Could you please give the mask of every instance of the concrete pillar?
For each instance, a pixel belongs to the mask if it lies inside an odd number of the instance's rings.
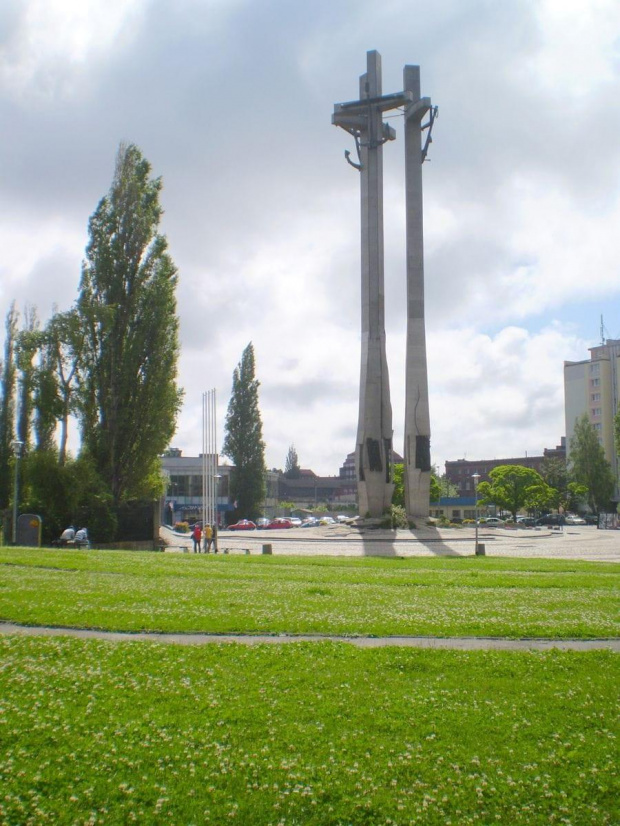
[[[407,514],[413,518],[427,518],[429,513],[430,471],[430,423],[424,309],[423,199],[422,188],[422,118],[430,111],[430,99],[420,99],[420,71],[418,66],[407,65],[404,69],[404,90],[411,93],[412,101],[405,109],[406,207],[407,313],[406,374],[406,394],[404,460],[405,498]]]
[[[356,465],[360,514],[379,517],[390,504],[393,491],[391,457],[393,431],[388,368],[386,356],[384,278],[383,187],[382,111],[377,107],[369,105],[365,130],[360,139],[361,187],[361,351],[360,397],[356,451]],[[375,50],[367,53],[367,71],[360,79],[360,100],[380,97],[382,92],[381,57]]]

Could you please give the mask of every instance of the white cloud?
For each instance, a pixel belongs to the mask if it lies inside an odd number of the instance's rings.
[[[178,268],[182,347],[179,376],[187,396],[175,442],[189,454],[199,451],[201,392],[216,386],[221,437],[233,370],[250,339],[255,345],[269,466],[282,466],[289,444],[296,443],[302,465],[333,474],[355,443],[359,365],[359,177],[342,159],[351,139],[329,123],[334,102],[355,98],[369,47],[382,51],[385,92],[400,89],[403,63],[421,63],[423,92],[441,107],[428,164],[424,166],[427,323],[434,461],[537,452],[557,442],[563,431],[562,361],[586,357],[591,332],[579,316],[583,305],[618,301],[615,231],[620,219],[618,188],[620,177],[617,35],[620,11],[616,1],[490,3],[485,0],[389,0],[379,6],[370,0],[252,3],[247,0],[105,0],[25,0],[5,6],[0,71],[2,201],[0,311],[33,300],[45,315],[54,301],[67,308],[76,296],[88,218],[109,185],[118,141],[136,141],[163,179],[164,228]],[[402,121],[394,118],[398,141],[385,147],[386,318],[396,449],[402,442],[404,406],[405,265]]]

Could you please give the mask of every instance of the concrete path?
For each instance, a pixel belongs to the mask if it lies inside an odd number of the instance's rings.
[[[188,634],[131,632],[112,632],[90,629],[26,626],[0,621],[0,633],[5,635],[71,637],[82,639],[100,639],[118,642],[144,641],[188,645],[235,643],[247,645],[264,644],[279,644],[299,642],[345,642],[360,648],[403,647],[468,650],[548,650],[552,649],[582,651],[606,649],[620,653],[620,639],[563,640],[555,639],[514,639],[478,637],[421,637],[405,636],[383,637],[353,637],[333,635],[243,635],[186,633]]]
[[[470,527],[447,529],[424,528],[419,530],[361,530],[339,525],[307,529],[268,530],[245,532],[221,531],[219,535],[220,551],[236,554],[261,554],[264,544],[271,545],[273,555],[413,557],[474,556],[474,529]],[[572,559],[606,562],[620,562],[620,531],[601,531],[592,526],[567,526],[564,530],[488,528],[481,526],[479,533],[479,543],[485,544],[486,556],[506,557]],[[192,537],[174,534],[169,528],[161,528],[161,537],[168,545],[169,552],[191,552]]]

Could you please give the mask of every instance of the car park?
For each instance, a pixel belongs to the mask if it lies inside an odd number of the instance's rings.
[[[302,528],[306,528],[315,527],[319,525],[319,521],[317,518],[313,517],[309,517],[304,520],[303,521],[301,526]]]
[[[236,523],[228,526],[228,529],[232,531],[251,530],[255,530],[257,526],[253,521],[242,519]]]
[[[483,524],[487,527],[502,527],[505,525],[505,521],[498,517],[487,517]]]
[[[268,528],[271,521],[272,520],[266,517],[261,517],[256,520],[256,525],[257,529],[261,529]]]

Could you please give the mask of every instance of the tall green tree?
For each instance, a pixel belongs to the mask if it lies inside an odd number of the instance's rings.
[[[404,508],[405,504],[404,475],[404,463],[395,463],[393,466],[393,478],[394,488],[392,498],[392,505]],[[431,501],[434,501],[431,494]]]
[[[590,507],[594,512],[606,511],[610,505],[610,501],[614,491],[614,479],[611,465],[606,459],[604,450],[598,439],[597,433],[588,418],[588,414],[584,415],[576,420],[573,435],[570,441],[569,462],[569,471],[574,481],[583,486],[587,489],[587,500]]]
[[[83,349],[84,335],[80,318],[76,309],[61,313],[55,312],[46,327],[46,337],[53,362],[54,380],[57,389],[56,408],[57,419],[60,423],[59,463],[63,465],[66,460],[69,418],[71,414],[78,412],[78,370]]]
[[[22,329],[17,335],[15,343],[15,358],[18,376],[18,397],[17,438],[23,442],[25,452],[27,453],[30,446],[37,370],[34,360],[42,344],[42,340],[37,313],[35,308],[27,306],[24,311],[24,320]]]
[[[515,520],[518,513],[523,508],[530,509],[543,508],[553,501],[556,491],[548,486],[537,471],[522,466],[502,465],[492,469],[489,474],[491,482],[481,482],[478,486],[478,493],[479,501],[483,504],[494,504],[502,510],[510,512]]]
[[[265,447],[262,437],[262,424],[259,407],[258,390],[260,384],[255,377],[255,359],[253,346],[251,341],[243,352],[241,360],[234,371],[231,397],[229,402],[225,426],[226,431],[222,452],[231,459],[235,467],[231,479],[231,494],[236,503],[235,513],[245,518],[253,519],[261,514],[266,492],[265,477]]]
[[[291,445],[288,450],[285,462],[284,477],[291,479],[296,479],[300,477],[301,473],[301,467],[300,469],[298,454],[294,445]]]
[[[117,156],[115,174],[110,191],[100,202],[89,223],[89,241],[83,266],[77,307],[84,335],[80,357],[80,417],[83,450],[92,458],[96,472],[109,486],[115,505],[129,498],[151,495],[152,480],[160,478],[157,472],[158,459],[173,435],[181,398],[176,382],[179,347],[175,291],[177,283],[177,271],[167,251],[167,241],[158,231],[162,210],[159,201],[162,184],[160,178],[151,178],[151,166],[135,145],[121,146]]]
[[[14,437],[15,415],[15,390],[16,378],[15,355],[15,343],[17,334],[18,314],[13,303],[6,316],[4,356],[0,382],[0,510],[8,507],[11,494],[11,471],[13,459],[13,453],[12,442]]]

